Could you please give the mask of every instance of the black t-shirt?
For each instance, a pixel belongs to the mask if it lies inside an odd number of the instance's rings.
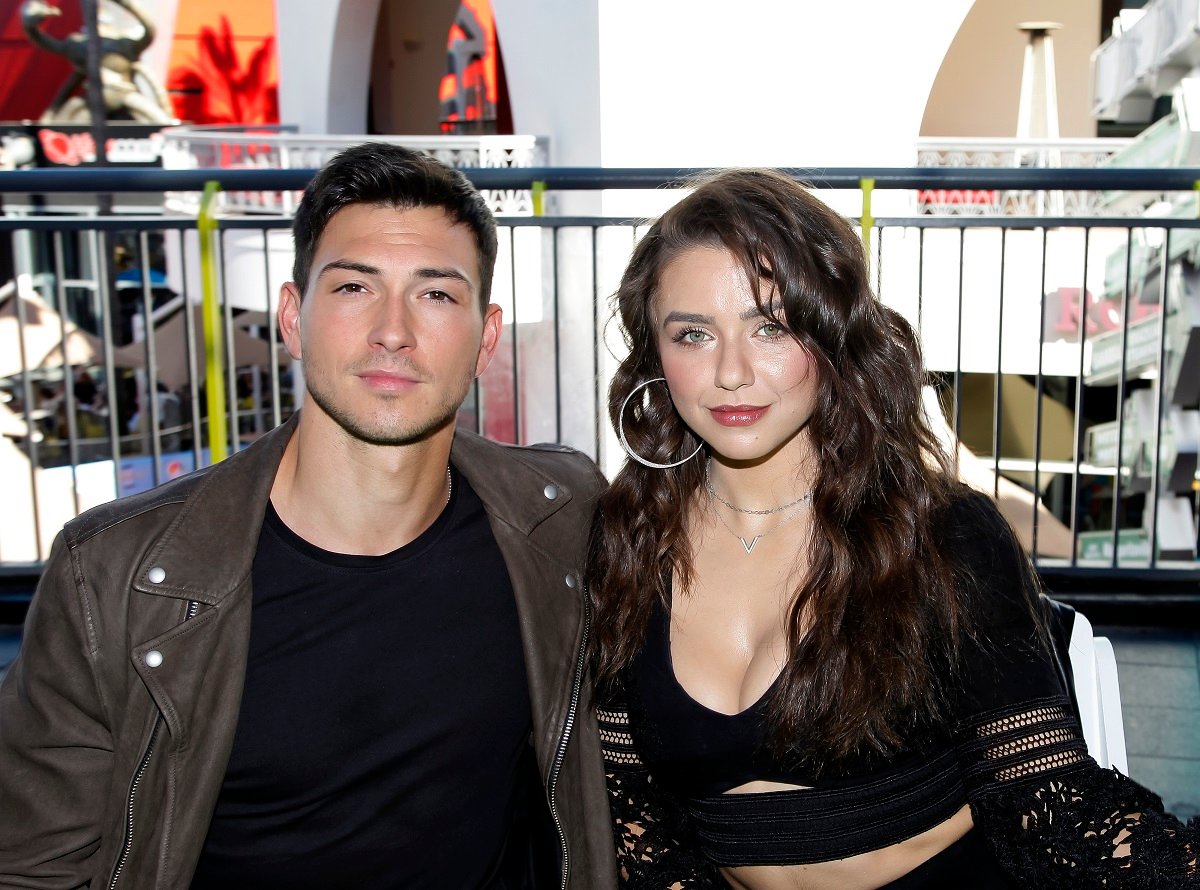
[[[528,801],[543,793],[529,745],[530,705],[515,603],[507,571],[479,498],[461,475],[454,473],[452,501],[428,530],[405,547],[379,558],[327,553],[296,536],[269,506],[252,571],[253,613],[245,687],[234,746],[192,887],[320,888],[347,887],[509,888],[523,885],[528,841]]]

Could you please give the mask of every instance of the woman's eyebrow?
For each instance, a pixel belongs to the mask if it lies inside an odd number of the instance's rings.
[[[702,324],[710,324],[714,323],[714,317],[695,313],[690,313],[678,311],[671,311],[663,320],[663,325],[676,322]]]
[[[713,316],[674,310],[664,317],[662,325],[674,323],[714,324]],[[768,312],[778,312],[779,308],[778,304],[773,304],[764,311],[756,306],[745,309],[739,316],[739,320],[750,321],[759,318],[771,318]]]

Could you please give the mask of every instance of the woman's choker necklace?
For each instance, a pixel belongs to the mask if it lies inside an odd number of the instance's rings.
[[[713,484],[710,471],[711,465],[711,458],[705,463],[705,486],[708,494],[733,511],[748,515],[772,515],[777,514],[811,501],[814,495],[814,491],[810,490],[792,502],[771,508],[763,509],[747,509],[739,507],[726,500],[717,493]],[[747,549],[748,553],[753,545],[752,543]]]

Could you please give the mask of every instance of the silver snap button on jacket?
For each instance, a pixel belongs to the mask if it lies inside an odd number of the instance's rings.
[[[166,579],[166,571],[161,566],[153,566],[148,572],[147,577],[150,582],[154,584],[160,584]]]
[[[156,668],[163,663],[163,654],[158,650],[149,650],[145,656],[145,662],[148,667],[152,668]]]
[[[546,485],[543,492],[545,497],[549,500],[555,500],[559,495],[559,489],[555,484],[551,483]]]
[[[565,576],[565,582],[568,587],[573,589],[577,586],[578,582],[577,577],[573,574],[569,574]]]

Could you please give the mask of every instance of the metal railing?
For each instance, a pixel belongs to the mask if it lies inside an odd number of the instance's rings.
[[[1133,217],[945,217],[920,213],[874,219],[869,201],[872,189],[988,188],[1045,193],[1066,190],[1191,193],[1200,170],[891,168],[791,171],[817,188],[861,189],[873,272],[880,297],[906,315],[920,331],[932,380],[931,416],[940,411],[964,477],[998,497],[1048,579],[1110,593],[1200,599],[1196,553],[1198,406],[1200,307],[1200,220]],[[58,325],[59,341],[9,377],[9,450],[25,460],[20,480],[1,462],[5,490],[28,489],[30,531],[17,548],[0,533],[0,562],[37,562],[62,518],[95,501],[160,481],[206,462],[208,444],[201,390],[203,344],[190,309],[200,298],[196,220],[185,217],[64,218],[32,215],[0,218],[0,236],[13,245],[14,323],[25,343],[30,310]],[[462,421],[495,438],[521,442],[562,440],[589,453],[610,473],[622,458],[606,419],[604,392],[621,348],[609,319],[608,299],[642,226],[638,220],[591,217],[503,217],[494,299],[503,306],[506,323],[497,358],[464,407]],[[217,249],[226,377],[214,383],[242,396],[228,400],[229,448],[236,449],[289,414],[303,383],[279,348],[272,320],[278,286],[290,276],[289,218],[259,216],[219,218]],[[227,189],[302,189],[313,170],[28,171],[0,174],[0,193],[198,190],[215,175]],[[528,168],[468,171],[479,187],[604,190],[677,186],[697,171]],[[62,424],[55,430],[37,400],[42,386]],[[90,363],[94,391],[73,385]],[[125,247],[120,274],[113,267],[117,244]],[[81,401],[90,394],[95,415],[81,414]]]

